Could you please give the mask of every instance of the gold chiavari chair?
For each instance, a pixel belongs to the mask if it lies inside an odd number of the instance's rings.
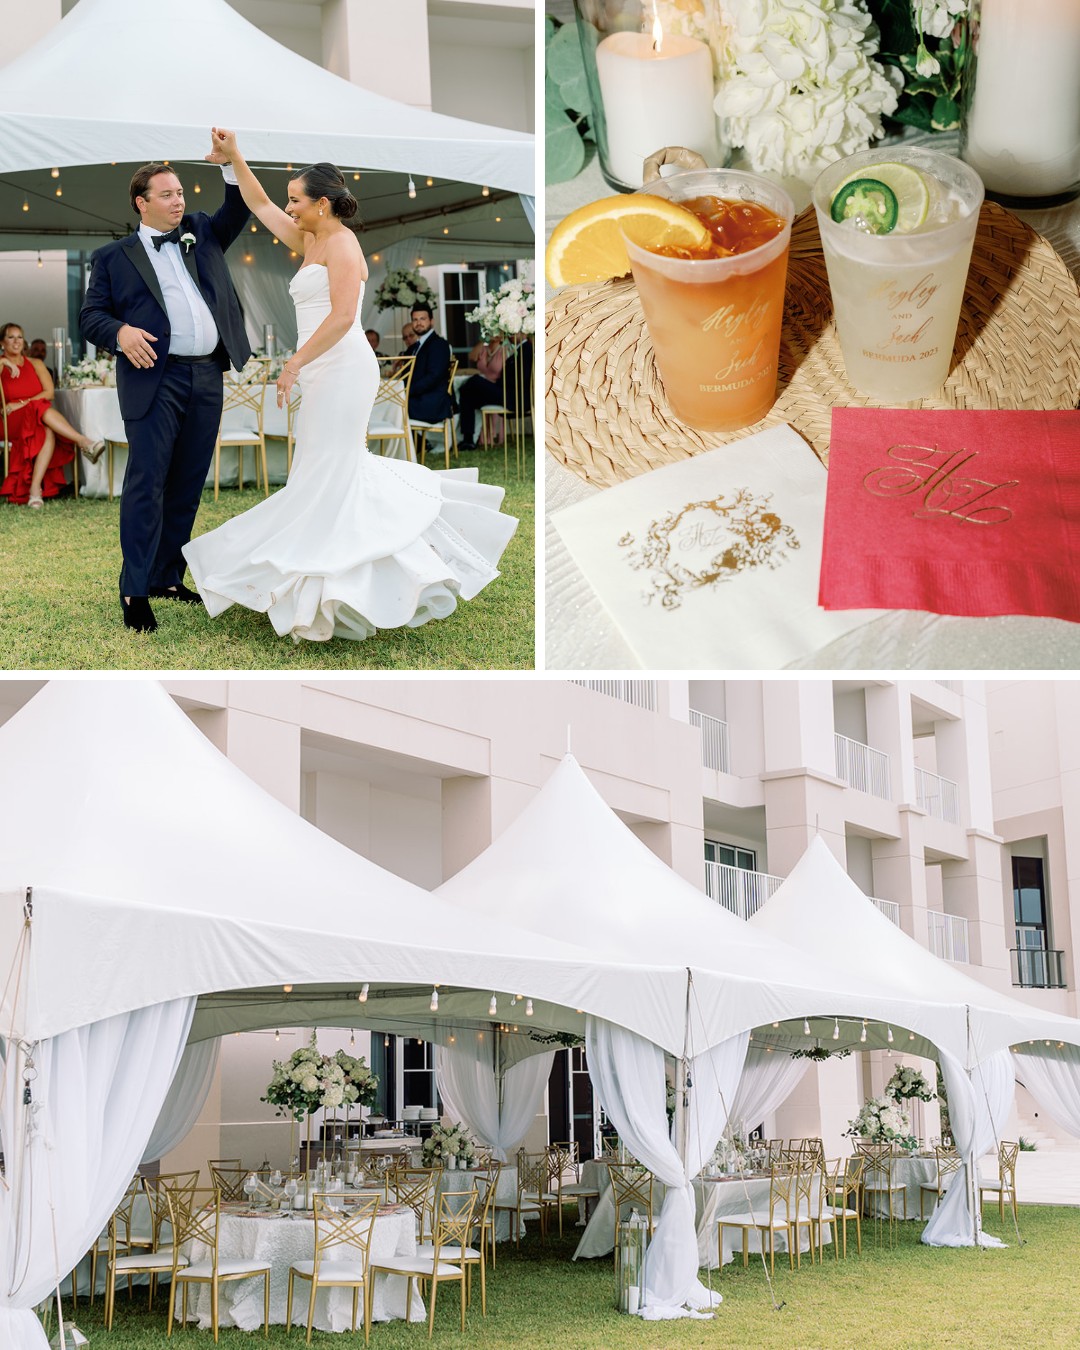
[[[548,1218],[558,1203],[557,1193],[551,1189],[550,1165],[547,1153],[529,1153],[521,1149],[517,1156],[517,1201],[515,1211],[515,1244],[519,1246],[521,1226],[529,1217],[538,1217],[541,1240],[546,1241]]]
[[[490,1263],[494,1269],[496,1262],[496,1208],[497,1190],[503,1164],[493,1159],[487,1165],[482,1175],[478,1177],[476,1186],[478,1198],[481,1207],[477,1214],[478,1238],[482,1259],[486,1260],[490,1255]]]
[[[215,1344],[219,1338],[219,1287],[222,1282],[261,1277],[264,1281],[264,1334],[269,1335],[270,1263],[236,1258],[222,1258],[219,1245],[221,1193],[216,1191],[212,1202],[198,1211],[185,1207],[181,1198],[172,1192],[166,1191],[174,1242],[174,1249],[168,1316],[167,1338],[172,1336],[177,1290],[181,1292],[181,1322],[187,1323],[188,1287],[193,1284],[209,1284],[211,1299],[211,1323]],[[180,1263],[179,1250],[190,1245],[198,1244],[206,1248],[208,1254],[197,1261]]]
[[[316,1194],[314,1200],[315,1244],[313,1259],[294,1262],[289,1269],[286,1325],[291,1330],[295,1279],[310,1281],[310,1287],[306,1341],[311,1343],[316,1297],[319,1288],[341,1287],[353,1289],[351,1330],[356,1332],[359,1294],[364,1293],[363,1324],[365,1344],[369,1344],[371,1316],[370,1276],[369,1271],[372,1235],[379,1204],[377,1195],[362,1198],[359,1203],[343,1211],[341,1197]]]
[[[367,431],[368,444],[374,441],[381,445],[388,441],[401,441],[404,448],[404,457],[415,463],[415,451],[408,409],[409,392],[415,366],[415,357],[384,358],[378,358],[380,376],[378,389]]]
[[[822,1258],[825,1227],[829,1227],[835,1260],[839,1260],[841,1244],[843,1255],[847,1256],[847,1224],[852,1221],[856,1222],[857,1248],[861,1255],[861,1188],[864,1159],[856,1156],[829,1163],[822,1175],[822,1183],[817,1221],[819,1263]],[[849,1208],[848,1200],[851,1195],[855,1196],[855,1204]]]
[[[193,1208],[200,1175],[200,1171],[196,1169],[191,1171],[161,1174],[155,1177],[143,1178],[143,1185],[149,1205],[153,1239],[153,1252],[172,1254],[173,1242],[167,1192],[171,1191],[187,1209]],[[154,1273],[150,1276],[150,1303],[152,1307],[157,1277]]]
[[[891,1143],[865,1143],[857,1145],[857,1150],[864,1158],[864,1170],[863,1191],[864,1200],[875,1206],[874,1213],[878,1214],[881,1203],[885,1202],[890,1228],[895,1222],[894,1196],[900,1195],[903,1217],[906,1221],[906,1187],[893,1179],[894,1150]]]
[[[259,473],[261,468],[265,494],[269,496],[269,488],[264,425],[264,399],[271,361],[267,358],[252,358],[250,364],[257,364],[257,373],[244,378],[244,372],[229,371],[224,374],[222,420],[219,425],[214,454],[214,500],[219,498],[221,450],[223,446],[237,449],[238,487],[244,488],[243,451],[245,446],[254,446],[256,454],[255,485],[259,485]],[[243,425],[226,429],[224,423],[228,413],[239,413],[243,415]]]
[[[648,1169],[636,1162],[613,1162],[608,1165],[614,1201],[614,1246],[618,1245],[618,1225],[626,1208],[639,1208],[643,1213],[647,1223],[650,1239],[653,1231],[653,1196],[654,1176]]]
[[[721,1216],[718,1220],[718,1248],[720,1265],[723,1266],[723,1248],[724,1230],[729,1227],[741,1230],[744,1268],[749,1265],[749,1232],[753,1229],[760,1233],[763,1246],[767,1234],[770,1269],[770,1274],[775,1272],[775,1242],[777,1234],[784,1233],[787,1242],[790,1268],[794,1272],[797,1253],[801,1247],[800,1230],[804,1225],[812,1232],[809,1215],[800,1216],[798,1205],[798,1168],[777,1167],[773,1171],[770,1181],[768,1215],[749,1211]]]
[[[246,1198],[242,1185],[250,1173],[240,1164],[208,1162],[213,1187],[220,1192],[222,1201],[226,1203],[242,1201]]]
[[[937,1146],[935,1150],[937,1173],[934,1181],[920,1184],[920,1219],[925,1218],[925,1202],[928,1194],[932,1196],[935,1205],[939,1203],[948,1187],[962,1166],[962,1158],[956,1150]]]
[[[472,1221],[467,1237],[468,1246],[443,1246],[441,1254],[443,1260],[463,1264],[466,1275],[466,1303],[471,1302],[471,1271],[476,1266],[480,1272],[482,1316],[486,1317],[486,1235],[490,1229],[491,1252],[494,1252],[494,1212],[495,1184],[485,1172],[473,1177],[473,1192],[475,1199]],[[418,1246],[417,1255],[422,1258],[435,1258],[434,1242]],[[469,1192],[456,1191],[443,1194],[462,1196]],[[473,1230],[479,1235],[474,1239]]]
[[[556,1193],[560,1237],[563,1230],[563,1205],[568,1202],[598,1200],[600,1191],[595,1187],[583,1185],[580,1180],[579,1146],[576,1140],[564,1143],[554,1143],[548,1146],[547,1153],[549,1158],[551,1187]],[[568,1173],[572,1180],[567,1181]]]
[[[524,460],[524,429],[526,421],[532,418],[533,390],[533,365],[531,355],[531,339],[526,338],[519,344],[508,343],[502,374],[502,405],[485,405],[481,410],[481,442],[490,444],[488,418],[502,417],[503,423],[504,473],[508,473],[508,454],[511,426],[513,422],[516,471],[520,475]],[[507,365],[511,367],[510,378],[512,382],[513,397],[508,396]]]
[[[445,456],[445,468],[450,469],[451,444],[456,458],[458,456],[457,437],[454,421],[454,414],[452,409],[450,415],[439,422],[425,422],[412,419],[410,425],[414,436],[418,436],[419,446],[419,458],[421,465],[426,462],[427,434],[437,434],[443,437]],[[452,400],[454,393],[454,382],[459,364],[457,358],[452,358],[449,372],[448,391]]]
[[[137,1230],[134,1214],[135,1206],[142,1189],[140,1176],[135,1176],[129,1184],[107,1227],[99,1236],[90,1250],[90,1283],[89,1304],[93,1305],[96,1292],[97,1269],[100,1258],[104,1258],[110,1271],[112,1262],[120,1256],[153,1249],[153,1236],[148,1226],[145,1231]],[[72,1304],[77,1307],[78,1289],[78,1266],[71,1271]],[[128,1285],[131,1294],[132,1284],[129,1278]]]
[[[617,1136],[609,1135],[603,1135],[601,1141],[601,1159],[619,1161],[619,1141]]]
[[[160,1252],[154,1251],[151,1244],[137,1248],[129,1239],[135,1202],[143,1192],[140,1179],[136,1179],[125,1195],[124,1199],[110,1221],[104,1319],[106,1330],[111,1330],[115,1306],[116,1283],[119,1278],[127,1278],[130,1286],[132,1277],[137,1274],[150,1276],[150,1306],[152,1307],[156,1277],[168,1273],[174,1280],[178,1269],[186,1265],[187,1261],[175,1245]]]
[[[460,1254],[466,1250],[473,1251],[468,1245],[477,1199],[475,1190],[460,1192],[443,1192],[438,1198],[437,1212],[430,1255],[421,1255],[420,1249],[413,1255],[378,1258],[371,1266],[372,1271],[407,1277],[406,1322],[410,1321],[413,1281],[421,1278],[429,1283],[429,1341],[432,1336],[438,1288],[441,1283],[460,1281],[460,1329],[465,1332],[467,1263]],[[459,1253],[456,1259],[451,1256],[452,1251]]]
[[[418,1242],[423,1242],[429,1222],[433,1220],[439,1183],[444,1171],[440,1168],[412,1168],[407,1166],[390,1170],[386,1175],[386,1194],[388,1199],[407,1206],[413,1210],[417,1221]]]
[[[1016,1181],[1015,1175],[1019,1149],[1019,1141],[1000,1141],[998,1153],[999,1179],[979,1180],[980,1206],[984,1192],[997,1195],[1001,1222],[1004,1223],[1004,1206],[1007,1198],[1013,1213],[1014,1223],[1018,1223]]]
[[[298,384],[294,389],[293,394],[286,406],[287,422],[287,457],[286,476],[291,475],[291,470],[296,431],[297,420],[302,399],[302,393]]]

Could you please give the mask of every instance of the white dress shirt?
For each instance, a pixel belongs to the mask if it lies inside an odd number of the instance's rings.
[[[169,352],[173,355],[202,356],[211,354],[219,345],[219,333],[210,309],[187,269],[181,253],[181,244],[173,242],[166,243],[159,249],[153,246],[152,237],[165,233],[142,223],[139,227],[139,236],[159,282],[170,326]]]

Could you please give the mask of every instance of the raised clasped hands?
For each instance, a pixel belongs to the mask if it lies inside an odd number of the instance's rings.
[[[282,408],[291,398],[297,377],[295,372],[286,365],[283,369],[276,382],[277,396],[277,408]]]
[[[220,165],[230,163],[238,153],[236,133],[223,128],[213,127],[211,131],[211,152],[204,157],[206,161]]]

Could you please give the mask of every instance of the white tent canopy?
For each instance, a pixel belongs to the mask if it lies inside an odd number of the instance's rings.
[[[824,971],[862,970],[884,995],[913,999],[930,992],[936,1000],[965,1010],[969,1024],[968,1043],[959,1054],[955,1046],[945,1045],[968,1068],[1015,1044],[1035,1040],[1049,1052],[1060,1042],[1080,1046],[1080,1020],[1048,1012],[993,989],[928,951],[871,905],[821,839],[816,837],[783,883],[749,921],[749,927],[782,939]]]
[[[0,174],[36,168],[146,161],[156,158],[200,160],[208,148],[208,128],[215,124],[236,128],[250,161],[299,164],[321,160],[371,169],[394,169],[525,193],[534,192],[534,146],[529,135],[431,113],[365,91],[281,46],[221,0],[189,0],[169,5],[138,0],[81,0],[75,8],[28,51],[4,67],[0,76]]]
[[[402,998],[409,1033],[438,1038],[436,1022],[454,1015],[485,1025],[491,991],[525,992],[535,1001],[534,1026],[581,1027],[580,1009],[611,1019],[672,1050],[682,1047],[686,972],[605,967],[580,949],[516,930],[500,918],[468,927],[448,903],[387,872],[325,835],[256,785],[213,747],[160,687],[146,682],[50,682],[0,729],[0,817],[5,823],[5,845],[0,863],[0,950],[13,954],[26,939],[19,981],[4,988],[1,1026],[15,1037],[31,1042],[157,1002],[233,991],[200,1018],[200,1036],[281,1022],[284,982],[295,986],[290,1023],[382,1025],[376,1010]],[[355,993],[363,981],[390,986],[384,999],[358,1005]],[[434,983],[443,985],[437,1019],[426,1007]],[[23,932],[26,889],[31,888],[32,924]],[[347,1005],[349,1019],[330,1016]]]

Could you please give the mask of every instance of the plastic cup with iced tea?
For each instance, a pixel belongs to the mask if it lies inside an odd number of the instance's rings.
[[[884,404],[906,403],[939,393],[948,376],[983,192],[982,182],[973,170],[956,159],[920,146],[879,148],[849,156],[821,172],[812,192],[823,246],[839,341],[849,382],[861,392]]]
[[[671,410],[689,426],[702,431],[729,431],[748,426],[762,419],[775,402],[779,349],[793,204],[784,190],[757,175],[733,170],[704,170],[677,174],[648,183],[643,191],[668,198],[694,213],[710,230],[710,242],[700,248],[664,247],[656,251],[625,241],[659,371]]]

